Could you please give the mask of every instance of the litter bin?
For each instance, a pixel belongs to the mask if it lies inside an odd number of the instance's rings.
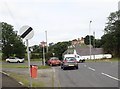
[[[38,66],[36,65],[30,65],[31,75],[32,78],[37,78],[37,72]]]

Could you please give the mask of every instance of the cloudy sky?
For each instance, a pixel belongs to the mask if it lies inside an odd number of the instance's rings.
[[[31,26],[33,28],[34,32],[34,36],[31,40],[30,38],[30,45],[37,45],[41,43],[39,42],[46,41],[45,35],[45,31],[47,31],[48,43],[53,42],[55,43],[61,41],[67,41],[79,38],[84,37],[89,34],[89,25],[90,21],[92,21],[91,26],[91,33],[92,35],[94,30],[96,38],[100,38],[104,33],[104,29],[107,21],[107,18],[111,12],[114,12],[118,10],[118,1],[120,0],[0,0],[0,22],[6,22],[14,26],[14,30],[17,30],[19,35],[19,30],[22,26],[27,25]]]

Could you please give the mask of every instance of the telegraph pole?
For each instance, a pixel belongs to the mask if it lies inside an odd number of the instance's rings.
[[[47,39],[47,31],[45,31],[46,39],[46,48],[48,54],[48,50]]]
[[[93,46],[95,49],[95,30],[93,33],[94,38],[93,42]]]
[[[93,47],[95,51],[95,30],[93,33],[94,38],[93,41]],[[94,54],[94,61],[95,59],[95,52]]]
[[[118,11],[120,11],[120,0],[118,3]],[[120,20],[120,16],[119,15],[118,20]]]
[[[46,42],[42,41],[41,44],[41,45],[43,49],[43,64],[45,67],[45,50],[44,49]]]
[[[91,25],[92,21],[90,21],[89,26],[89,41],[90,53],[90,60],[91,58]]]

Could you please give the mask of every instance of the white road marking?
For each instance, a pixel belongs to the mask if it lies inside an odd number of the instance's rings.
[[[85,68],[87,65],[84,65]]]
[[[94,71],[96,70],[90,67],[87,68],[93,71]]]
[[[2,71],[0,71],[2,73],[8,76],[10,75]]]
[[[21,82],[18,82],[22,85],[25,85]]]
[[[120,79],[114,77],[105,73],[100,73],[106,76],[115,80],[120,81]]]

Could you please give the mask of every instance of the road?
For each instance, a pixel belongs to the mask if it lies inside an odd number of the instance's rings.
[[[61,69],[60,66],[53,66],[52,69],[53,67],[54,77],[54,87],[93,87],[91,88],[96,87],[107,87],[104,89],[117,89],[119,88],[115,88],[113,87],[117,87],[119,86],[118,82],[120,82],[120,77],[118,77],[118,62],[86,62],[84,63],[79,63],[79,69],[77,70],[72,69],[64,70]],[[26,73],[29,72],[23,69],[19,69],[19,72],[18,69],[11,68],[13,69],[8,70],[14,72],[18,72],[18,74],[21,70],[24,73]],[[18,64],[12,63],[14,64],[10,63],[9,64],[10,65],[27,65],[27,63]],[[36,62],[38,63],[33,63],[31,64],[35,64],[39,65],[40,63]],[[7,70],[7,68],[3,68],[3,70]],[[4,63],[2,64],[6,64],[8,65],[8,63]],[[107,88],[108,87],[110,88]]]
[[[71,71],[71,69],[65,70],[60,69],[60,67],[54,67],[55,75],[56,78],[58,78],[57,86],[62,87],[111,87],[113,88],[111,89],[115,89],[112,87],[119,87],[118,86],[118,82],[120,82],[120,79],[118,79],[118,63],[116,62],[110,63],[112,62],[90,62],[92,63],[88,62],[90,63],[80,63],[79,65],[79,69],[77,70],[72,69]]]

